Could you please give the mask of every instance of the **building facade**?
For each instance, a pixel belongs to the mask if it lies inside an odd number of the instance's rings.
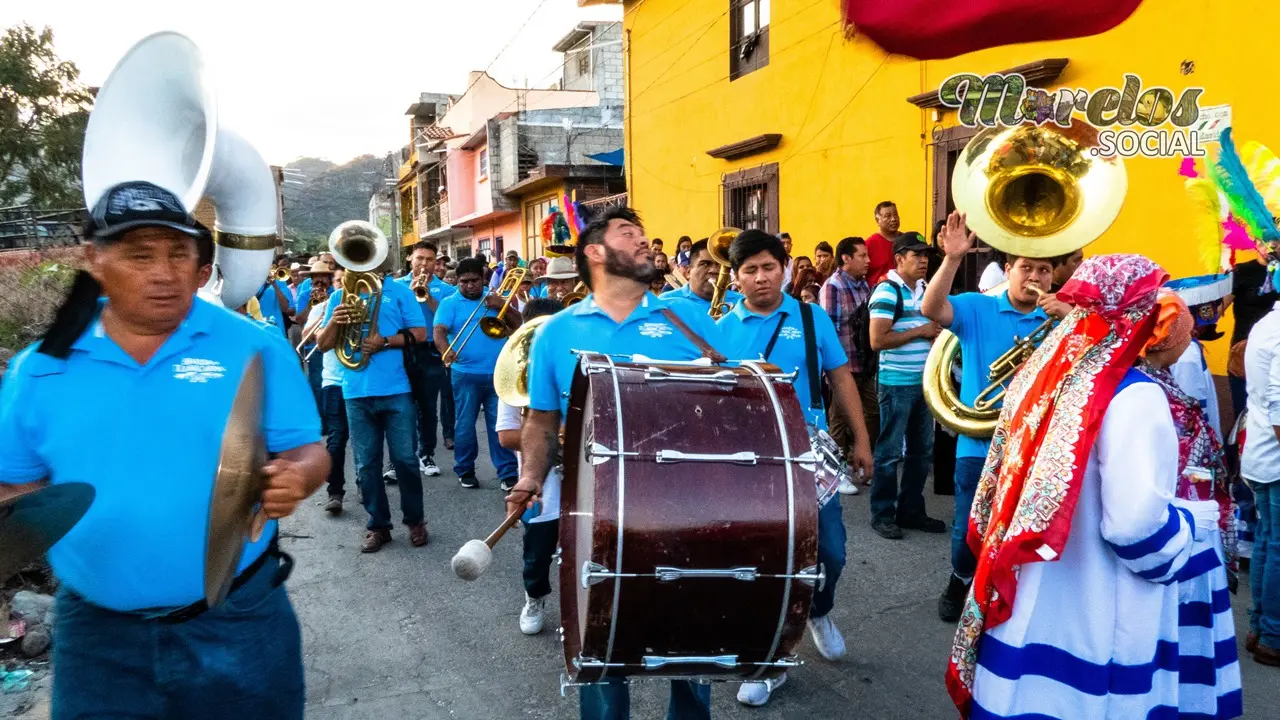
[[[642,213],[651,237],[704,236],[724,224],[790,232],[797,254],[808,254],[817,242],[874,234],[873,208],[883,199],[897,202],[904,229],[926,232],[951,209],[950,170],[973,129],[959,126],[955,112],[940,105],[937,89],[958,72],[982,76],[1016,69],[1044,90],[1122,88],[1127,74],[1139,75],[1144,88],[1165,87],[1177,98],[1185,88],[1201,87],[1200,107],[1229,105],[1236,136],[1280,147],[1280,133],[1270,119],[1278,103],[1271,92],[1255,85],[1261,70],[1272,66],[1266,30],[1280,22],[1280,5],[1259,3],[1212,4],[1205,0],[1144,2],[1129,20],[1105,34],[1080,39],[999,47],[947,60],[925,62],[886,53],[843,23],[840,4],[800,0],[720,0],[693,4],[677,0],[626,0],[623,53],[628,70],[626,168],[631,204]],[[1176,277],[1201,273],[1190,229],[1193,211],[1183,189],[1179,158],[1128,158],[1128,192],[1119,219],[1085,254],[1136,252],[1150,256]],[[1211,365],[1221,374],[1227,350],[1221,341],[1210,346]]]

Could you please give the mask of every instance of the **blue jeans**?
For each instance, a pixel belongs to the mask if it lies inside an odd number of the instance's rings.
[[[523,580],[525,591],[531,598],[540,598],[549,595],[552,589],[549,575],[552,561],[558,542],[559,520],[551,520],[542,522],[524,524],[523,553]]]
[[[456,410],[452,387],[452,371],[447,368],[445,380],[439,390],[440,394],[439,403],[439,417],[443,438],[453,440],[455,436],[455,422]]]
[[[417,457],[423,460],[434,457],[436,446],[436,426],[439,421],[438,408],[438,401],[448,379],[446,371],[438,356],[433,354],[434,349],[425,344],[415,344],[412,383],[414,400],[417,407]],[[445,437],[452,437],[451,431]]]
[[[476,431],[476,424],[480,411],[483,407],[490,457],[499,479],[516,478],[518,473],[517,461],[513,452],[501,447],[495,430],[498,406],[498,400],[493,383],[493,374],[472,374],[453,370],[451,374],[457,413],[456,417],[455,474],[459,476],[475,475],[475,464],[478,454],[478,441]]]
[[[630,701],[629,686],[619,679],[609,678],[605,682],[579,687],[580,720],[628,720],[630,716]],[[710,720],[710,685],[674,679],[670,684],[670,697],[666,720]]]
[[[921,385],[895,386],[881,384],[879,388],[880,434],[874,449],[874,474],[869,505],[873,521],[891,522],[913,520],[926,515],[923,492],[930,466],[933,450],[934,420],[924,401]],[[903,467],[900,489],[897,470],[900,462]],[[903,454],[904,439],[906,448],[905,458]]]
[[[393,525],[385,485],[382,479],[383,445],[387,445],[399,485],[404,525],[415,525],[424,522],[422,482],[415,453],[416,409],[409,393],[395,395],[346,399],[346,408],[358,482],[364,497],[364,506],[370,517],[366,527],[370,530],[390,529]]]
[[[153,720],[222,720],[226,718],[303,720],[305,693],[299,625],[284,587],[272,585],[279,561],[269,557],[252,578],[230,595],[223,604],[189,621],[171,624],[97,607],[62,585],[57,597],[54,636],[53,720],[88,718],[147,718]]]
[[[846,563],[846,531],[843,521],[839,495],[830,500],[819,512],[818,521],[818,560],[825,571],[825,582],[822,589],[815,590],[811,605],[810,618],[815,619],[826,616],[833,609],[836,584]]]
[[[969,516],[977,485],[985,462],[985,458],[971,457],[957,458],[954,475],[955,487],[955,508],[951,536],[951,558],[953,573],[961,579],[971,579],[976,571],[977,561],[966,540],[969,523]]]
[[[1255,495],[1257,517],[1250,571],[1250,580],[1253,604],[1250,613],[1250,629],[1259,634],[1261,644],[1275,650],[1280,650],[1280,481],[1268,483],[1250,483]]]
[[[345,495],[345,456],[349,435],[345,402],[340,385],[332,385],[321,389],[321,407],[322,429],[326,439],[326,447],[331,463],[327,487],[327,495],[341,497]]]
[[[308,379],[317,403],[317,409],[323,412],[321,403],[322,387],[323,354],[317,351],[312,355],[310,360],[306,362]],[[304,355],[306,350],[304,347]]]

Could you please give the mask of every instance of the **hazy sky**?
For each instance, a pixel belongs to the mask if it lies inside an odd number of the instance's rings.
[[[383,154],[408,142],[406,110],[422,91],[461,93],[466,87],[467,71],[483,69],[514,38],[489,72],[503,84],[545,87],[558,78],[561,58],[549,48],[581,19],[619,19],[620,5],[579,9],[574,0],[224,0],[217,2],[182,0],[3,0],[0,4],[0,28],[21,22],[52,27],[58,55],[79,65],[84,83],[99,86],[123,52],[142,36],[160,30],[175,30],[188,35],[200,46],[217,80],[223,122],[235,127],[261,150],[269,163],[282,164],[304,154],[341,162],[363,153]],[[542,5],[523,30],[516,30]]]

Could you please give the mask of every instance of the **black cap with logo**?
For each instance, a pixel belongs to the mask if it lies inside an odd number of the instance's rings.
[[[90,219],[93,241],[102,242],[118,239],[121,234],[130,230],[143,227],[166,227],[198,239],[208,237],[210,231],[188,213],[177,196],[165,189],[146,181],[132,181],[115,185],[102,196],[92,209]]]
[[[918,252],[923,252],[929,249],[930,246],[925,242],[923,236],[917,232],[910,231],[902,233],[899,237],[895,239],[892,245],[893,253],[896,255],[911,251]]]

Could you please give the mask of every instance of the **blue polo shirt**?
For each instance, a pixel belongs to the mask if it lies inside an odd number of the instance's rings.
[[[740,303],[717,322],[732,359],[756,359],[762,357],[776,329],[778,336],[773,348],[765,360],[776,365],[784,372],[798,372],[793,384],[808,423],[819,429],[827,429],[826,414],[820,397],[818,408],[810,407],[811,396],[800,302],[784,292],[780,306],[765,316],[750,311],[745,303]],[[848,364],[848,359],[830,318],[820,306],[811,303],[819,369],[823,374]]]
[[[485,308],[476,312],[476,307],[484,303],[484,297],[474,300],[468,300],[458,291],[441,301],[435,313],[435,325],[445,327],[448,342],[453,343],[460,333],[471,336],[450,368],[454,371],[468,374],[493,375],[498,355],[505,343],[506,338],[489,338],[476,326],[482,316],[496,317],[497,311]],[[508,312],[516,312],[514,300]],[[471,324],[464,327],[468,319],[472,320]]]
[[[683,300],[691,303],[705,313],[710,313],[710,300],[705,300],[694,294],[688,284],[680,288],[662,293],[660,297],[664,300]],[[744,297],[741,293],[728,289],[724,300],[732,306],[737,306]]]
[[[364,369],[359,371],[347,371],[343,373],[343,398],[348,399],[392,396],[411,392],[410,383],[405,370],[402,351],[397,348],[375,352]],[[378,334],[385,338],[390,338],[405,329],[424,328],[425,324],[413,292],[404,284],[391,280],[383,282],[381,299],[378,316]],[[344,293],[339,289],[331,294],[325,309],[324,324],[328,324]]]
[[[962,402],[971,406],[978,394],[989,382],[989,365],[1013,346],[1013,336],[1025,336],[1048,318],[1047,314],[1038,308],[1029,313],[1023,314],[1011,306],[1006,291],[993,296],[975,292],[954,295],[949,298],[953,309],[953,319],[948,329],[959,339],[963,364],[959,395]],[[956,458],[986,457],[990,442],[990,438],[976,438],[958,435]]]
[[[120,611],[188,605],[202,598],[207,519],[222,437],[243,370],[255,353],[262,356],[265,382],[264,430],[268,451],[278,453],[320,441],[320,423],[310,388],[286,339],[245,317],[196,299],[188,316],[147,363],[141,366],[106,335],[98,321],[74,344],[69,358],[60,360],[26,349],[12,361],[0,390],[0,482],[25,483],[48,477],[53,483],[84,482],[93,485],[97,494],[85,517],[48,552],[51,564],[60,581],[98,606]],[[241,570],[262,554],[276,530],[271,521],[259,542],[247,545],[240,564]]]
[[[434,276],[427,286],[429,294],[439,303],[445,298],[457,292],[457,288]],[[432,329],[434,324],[434,313],[425,301],[419,301],[415,293],[414,298],[421,310],[428,330],[428,342],[431,342]],[[407,274],[395,281],[409,288],[412,295],[412,274]]]
[[[296,300],[292,291],[284,281],[271,281],[280,288],[288,302],[286,306],[282,307],[276,294],[268,283],[257,294],[261,313],[264,319],[279,329],[282,334],[286,332],[285,316],[295,314]]]
[[[570,387],[579,359],[574,350],[624,355],[643,355],[654,360],[690,361],[702,357],[702,352],[660,312],[668,307],[694,332],[715,348],[722,348],[720,333],[708,315],[695,311],[689,303],[668,303],[649,293],[623,322],[618,323],[597,306],[592,295],[556,314],[536,331],[531,354],[529,381],[531,392],[530,407],[538,411],[560,411],[562,422],[567,413]]]
[[[312,281],[310,277],[305,277],[294,290],[294,310],[295,314],[308,302],[312,288]]]

